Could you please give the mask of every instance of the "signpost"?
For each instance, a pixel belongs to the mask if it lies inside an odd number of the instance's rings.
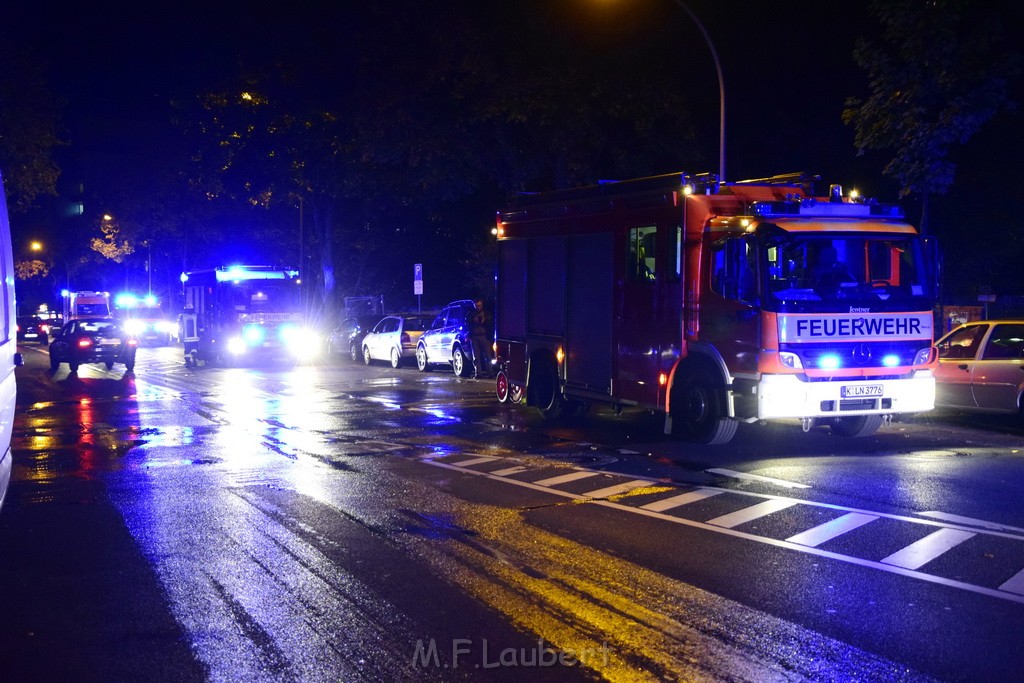
[[[422,313],[421,303],[421,299],[423,292],[423,270],[421,262],[414,264],[414,293],[417,297],[417,312]]]

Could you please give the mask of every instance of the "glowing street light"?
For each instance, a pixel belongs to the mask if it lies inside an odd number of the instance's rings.
[[[65,265],[66,283],[66,289],[70,291],[70,268],[67,259],[63,254],[58,254]],[[34,252],[45,252],[45,245],[41,242],[36,240],[32,240],[29,245],[30,250]]]

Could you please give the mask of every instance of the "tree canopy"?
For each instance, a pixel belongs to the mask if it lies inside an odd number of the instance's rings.
[[[873,0],[869,10],[880,22],[883,30],[877,40],[860,39],[853,55],[856,62],[868,74],[870,94],[866,99],[848,98],[842,119],[855,129],[855,145],[860,149],[887,150],[893,154],[882,172],[898,181],[901,196],[914,195],[926,200],[929,194],[946,192],[954,180],[956,166],[950,154],[1010,104],[1010,81],[1019,72],[1020,56],[1006,46],[1000,19],[1000,4],[965,0]]]
[[[31,207],[38,197],[45,195],[56,195],[56,185],[60,171],[53,157],[55,149],[62,144],[59,134],[59,119],[60,103],[47,87],[43,66],[32,54],[0,35],[0,141],[0,167],[10,208],[15,211],[23,211]]]

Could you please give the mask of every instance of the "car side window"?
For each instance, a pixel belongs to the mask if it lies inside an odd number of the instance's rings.
[[[976,356],[980,342],[988,325],[973,325],[954,332],[941,342],[938,346],[940,359],[972,359]]]
[[[443,311],[436,317],[431,325],[431,329],[439,329],[444,327],[446,317],[447,309]]]
[[[982,358],[986,360],[1001,359],[1017,359],[1024,358],[1024,324],[1001,324],[995,326],[986,345]]]

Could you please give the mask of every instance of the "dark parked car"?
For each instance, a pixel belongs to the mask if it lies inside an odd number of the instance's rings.
[[[72,373],[77,372],[81,364],[103,363],[109,371],[117,363],[124,364],[129,373],[134,370],[138,341],[125,327],[123,320],[107,317],[102,318],[78,319],[69,321],[54,337],[50,346],[50,366],[52,371],[56,371],[61,363],[67,363]]]
[[[938,341],[939,366],[936,372],[936,406],[963,410],[999,413],[1016,413],[1024,420],[1024,320],[991,320],[967,323],[951,331]]]
[[[327,341],[327,352],[329,357],[341,354],[347,354],[352,361],[362,361],[362,342],[364,338],[385,316],[380,314],[371,314],[345,318],[329,335]]]
[[[25,316],[17,318],[17,341],[22,343],[35,342],[45,346],[49,343],[49,335],[51,327],[54,323],[34,316]]]
[[[475,303],[471,300],[459,300],[450,303],[439,313],[430,326],[420,337],[416,351],[417,368],[421,371],[428,371],[433,365],[447,364],[451,366],[456,374],[463,377],[470,377],[475,373],[472,352],[471,331],[469,322],[476,313]]]

